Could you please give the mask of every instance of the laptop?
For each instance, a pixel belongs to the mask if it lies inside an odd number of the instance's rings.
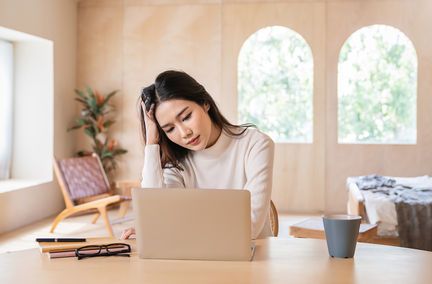
[[[135,222],[137,249],[140,258],[151,259],[173,259],[246,261],[252,259],[254,248],[251,244],[251,207],[250,192],[246,190],[196,189],[179,188],[149,189],[134,188],[132,191],[133,207],[135,215]]]

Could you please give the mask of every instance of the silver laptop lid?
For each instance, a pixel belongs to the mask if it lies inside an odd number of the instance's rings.
[[[246,190],[183,189],[143,189],[137,188],[132,191],[138,253],[141,258],[176,259],[227,260],[249,260],[251,256],[251,225],[250,192]]]

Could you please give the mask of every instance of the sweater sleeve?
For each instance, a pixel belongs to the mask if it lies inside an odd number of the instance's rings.
[[[269,214],[271,196],[274,153],[274,142],[266,135],[259,133],[262,135],[258,140],[253,141],[245,162],[246,176],[247,181],[246,182],[245,188],[251,192],[251,206],[252,238],[256,239],[262,231]]]
[[[159,149],[160,146],[156,144],[157,145],[146,145],[145,149],[144,158],[144,163],[142,172],[142,176],[141,187],[146,188],[155,188],[178,187],[185,187],[183,177],[179,170],[175,168],[170,168],[162,169],[161,164]]]

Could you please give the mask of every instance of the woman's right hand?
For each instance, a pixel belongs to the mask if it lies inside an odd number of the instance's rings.
[[[146,145],[154,144],[158,144],[159,142],[159,134],[157,126],[157,123],[154,116],[155,104],[151,104],[149,111],[146,111],[145,105],[143,101],[141,104],[142,110],[144,114],[144,119],[146,130]]]
[[[129,228],[123,231],[121,236],[120,239],[127,239],[134,238],[135,236],[135,228],[131,227],[132,228]]]

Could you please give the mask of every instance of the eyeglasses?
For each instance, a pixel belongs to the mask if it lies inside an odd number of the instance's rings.
[[[129,244],[123,243],[111,243],[113,244],[101,245],[90,245],[82,247],[76,249],[75,254],[79,260],[85,258],[91,257],[106,256],[123,256],[128,257],[130,256],[131,248]]]

